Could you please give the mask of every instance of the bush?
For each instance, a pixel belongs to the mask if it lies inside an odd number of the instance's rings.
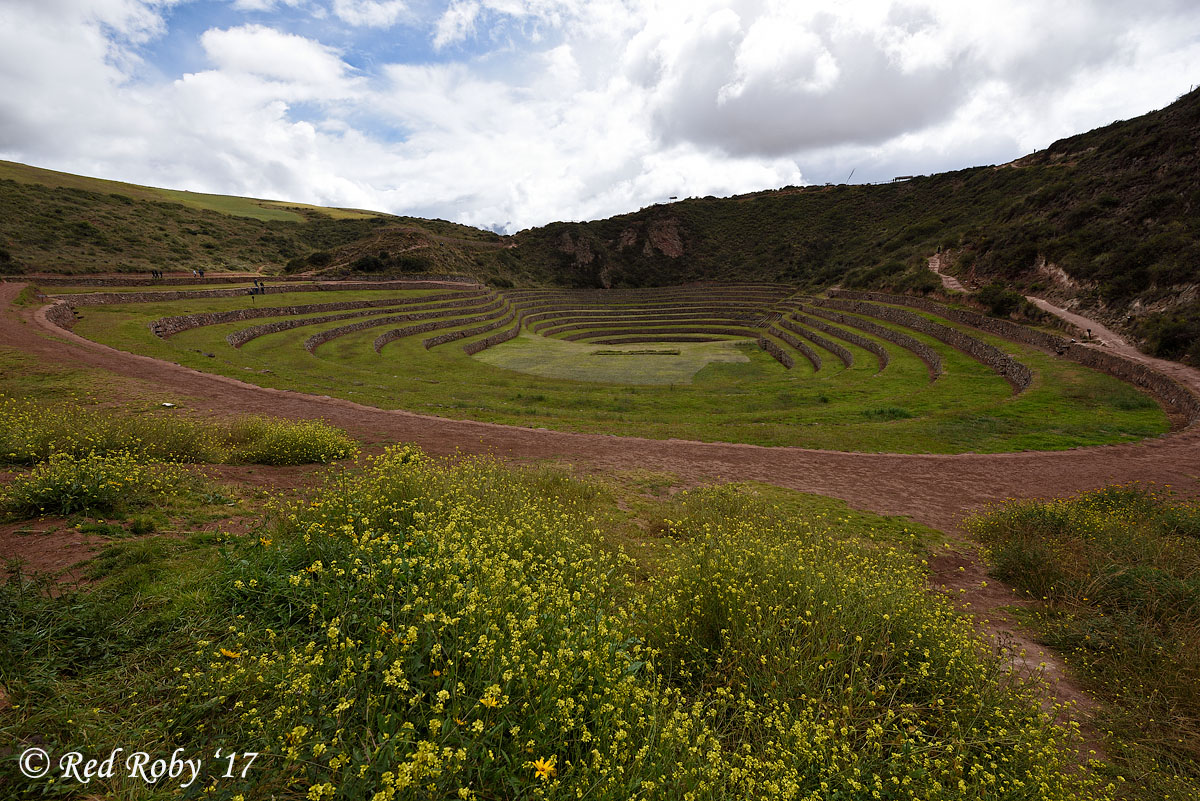
[[[176,412],[91,409],[74,404],[48,405],[0,397],[0,462],[31,465],[58,453],[82,455],[128,452],[153,461],[218,463],[232,461],[280,465],[332,461],[356,455],[357,444],[343,432],[320,421],[291,421],[269,418],[251,418],[229,421],[210,421],[180,416]]]
[[[997,317],[1006,318],[1010,316],[1025,304],[1025,299],[1019,294],[998,283],[993,283],[981,288],[972,294],[972,298],[984,306],[990,314]]]
[[[93,409],[71,403],[45,404],[0,397],[0,461],[17,464],[35,464],[58,452],[80,456],[89,454],[132,453],[149,460],[180,462],[220,462],[225,454],[224,433],[219,425],[181,416],[170,411],[140,412]]]
[[[358,452],[357,443],[340,430],[318,420],[295,421],[267,418],[247,418],[233,424],[230,434],[232,449],[232,458],[236,461],[269,465],[291,465],[311,463],[324,463],[355,457]]]
[[[765,511],[729,489],[690,493],[666,525],[678,542],[652,581],[601,533],[605,514],[592,487],[557,474],[507,469],[486,460],[441,461],[404,447],[392,449],[360,476],[342,476],[311,499],[284,505],[270,534],[229,554],[218,583],[222,619],[235,622],[220,639],[198,641],[171,702],[172,739],[202,749],[233,740],[278,756],[269,770],[251,771],[246,797],[264,796],[285,777],[296,785],[283,797],[332,799],[475,798],[872,798],[1089,798],[1097,791],[1093,773],[1073,770],[1062,750],[1063,733],[947,602],[929,594],[915,556],[839,543],[824,526]]]
[[[148,464],[128,451],[106,455],[90,454],[80,458],[66,453],[57,453],[28,473],[17,477],[0,495],[0,511],[21,517],[48,514],[68,515],[77,513],[108,514],[148,504],[176,490],[181,478],[177,470],[166,465]]]
[[[1144,773],[1166,764],[1192,791],[1179,796],[1160,788],[1155,797],[1195,797],[1195,789],[1200,786],[1200,698],[1200,505],[1182,502],[1144,487],[1122,485],[1057,501],[1014,501],[968,519],[967,529],[987,545],[998,576],[1042,603],[1034,620],[1046,643],[1066,653],[1090,683],[1090,689],[1113,705],[1103,726],[1122,738],[1126,758],[1134,762],[1129,772]]]

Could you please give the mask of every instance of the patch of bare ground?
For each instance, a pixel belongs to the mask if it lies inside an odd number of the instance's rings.
[[[931,587],[947,596],[960,610],[972,616],[974,623],[991,641],[998,654],[1010,660],[1014,671],[1021,677],[1042,683],[1046,690],[1043,707],[1062,721],[1064,717],[1077,723],[1083,740],[1080,759],[1104,758],[1102,736],[1091,720],[1099,708],[1097,701],[1083,689],[1071,670],[1059,654],[1036,641],[1015,619],[1011,609],[1033,606],[1028,599],[1018,595],[1014,588],[989,576],[984,562],[973,549],[961,550],[944,549],[930,558],[928,580]]]
[[[0,524],[0,561],[20,560],[24,573],[50,574],[61,582],[76,582],[82,577],[82,563],[89,560],[110,542],[109,538],[94,534],[80,532],[65,518],[47,517],[13,523]]]

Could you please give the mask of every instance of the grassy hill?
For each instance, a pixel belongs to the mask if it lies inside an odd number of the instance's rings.
[[[477,243],[493,243],[497,235],[445,221],[392,216],[382,213],[161,189],[72,175],[9,162],[0,162],[0,273],[49,272],[73,273],[145,272],[149,269],[278,272],[290,264],[292,272],[347,267],[368,248],[377,261],[381,251],[414,251],[403,264],[366,264],[378,270],[390,266],[416,271],[453,272],[469,268],[472,262],[462,252]]]

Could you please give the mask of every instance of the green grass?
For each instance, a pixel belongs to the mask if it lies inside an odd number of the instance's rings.
[[[0,394],[0,463],[30,465],[67,455],[73,458],[114,455],[120,458],[131,455],[161,461],[287,465],[330,462],[357,456],[357,444],[341,431],[319,420],[292,421],[261,417],[235,417],[219,420],[205,420],[187,416],[174,407],[129,405],[114,409],[85,405],[79,397],[56,403],[17,400]]]
[[[1062,652],[1087,683],[1087,688],[1106,704],[1096,726],[1107,734],[1107,747],[1116,764],[1114,771],[1136,779],[1129,789],[1130,798],[1190,800],[1200,795],[1200,507],[1152,488],[1129,486],[1108,488],[1065,500],[1012,502],[968,519],[968,531],[987,544],[995,575],[1017,587],[1038,604],[1026,618],[1047,644]]]
[[[169,303],[85,308],[75,331],[114,346],[268,386],[337,396],[384,408],[400,408],[442,416],[576,431],[865,451],[946,452],[1051,449],[1129,441],[1167,431],[1166,415],[1146,396],[1118,380],[1022,346],[1002,343],[1039,374],[1034,386],[1014,398],[1009,385],[988,368],[931,338],[915,335],[942,351],[946,374],[931,385],[925,366],[901,348],[885,344],[893,359],[878,376],[875,356],[850,345],[856,363],[847,370],[829,353],[819,374],[801,357],[789,372],[755,346],[714,343],[680,345],[684,354],[728,353],[745,357],[675,372],[676,357],[627,357],[617,360],[589,356],[596,346],[524,335],[470,359],[455,342],[426,351],[417,336],[388,344],[378,356],[370,344],[386,327],[337,338],[309,355],[301,343],[324,325],[306,326],[255,340],[235,351],[222,340],[245,323],[198,328],[163,341],[151,336],[145,323],[162,315],[248,307],[246,297]],[[290,303],[306,294],[318,301],[372,296],[370,292],[271,295],[271,305]],[[872,413],[890,407],[903,408],[909,417]],[[582,380],[601,378],[625,383],[608,384]],[[556,377],[530,375],[533,371],[552,372]]]
[[[749,357],[732,341],[701,343],[682,343],[672,347],[673,354],[624,354],[620,360],[605,359],[612,352],[596,350],[595,343],[568,342],[524,333],[516,339],[476,354],[475,359],[491,366],[540,377],[625,385],[690,384],[698,372],[712,363],[733,363],[749,361]]]
[[[94,587],[55,593],[16,574],[0,587],[0,678],[12,706],[0,712],[0,739],[18,752],[35,740],[48,750],[123,748],[210,754],[219,746],[263,753],[248,777],[212,782],[215,798],[341,799],[431,797],[501,798],[806,798],[1082,799],[1111,797],[1100,775],[1072,765],[1074,742],[1037,704],[1038,687],[1023,684],[942,598],[926,589],[920,554],[933,533],[907,522],[851,512],[838,502],[759,486],[712,487],[660,498],[639,492],[671,481],[657,476],[584,483],[550,468],[514,469],[479,460],[441,461],[399,447],[363,470],[337,476],[307,499],[279,504],[271,527],[240,538],[143,539],[110,547],[93,565]],[[121,778],[96,781],[87,791],[129,798],[140,789]],[[632,559],[623,549],[636,529],[655,551]],[[76,791],[17,779],[22,795]],[[171,788],[142,789],[144,798],[167,797]]]

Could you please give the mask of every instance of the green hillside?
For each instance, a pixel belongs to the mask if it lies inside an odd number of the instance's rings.
[[[149,269],[278,272],[291,262],[293,271],[319,270],[339,265],[339,253],[348,265],[369,244],[403,242],[403,247],[414,252],[404,266],[411,271],[457,272],[471,265],[455,243],[494,242],[496,235],[449,222],[275,201],[168,190],[85,177],[0,161],[0,273],[50,272],[61,273],[145,272]]]

